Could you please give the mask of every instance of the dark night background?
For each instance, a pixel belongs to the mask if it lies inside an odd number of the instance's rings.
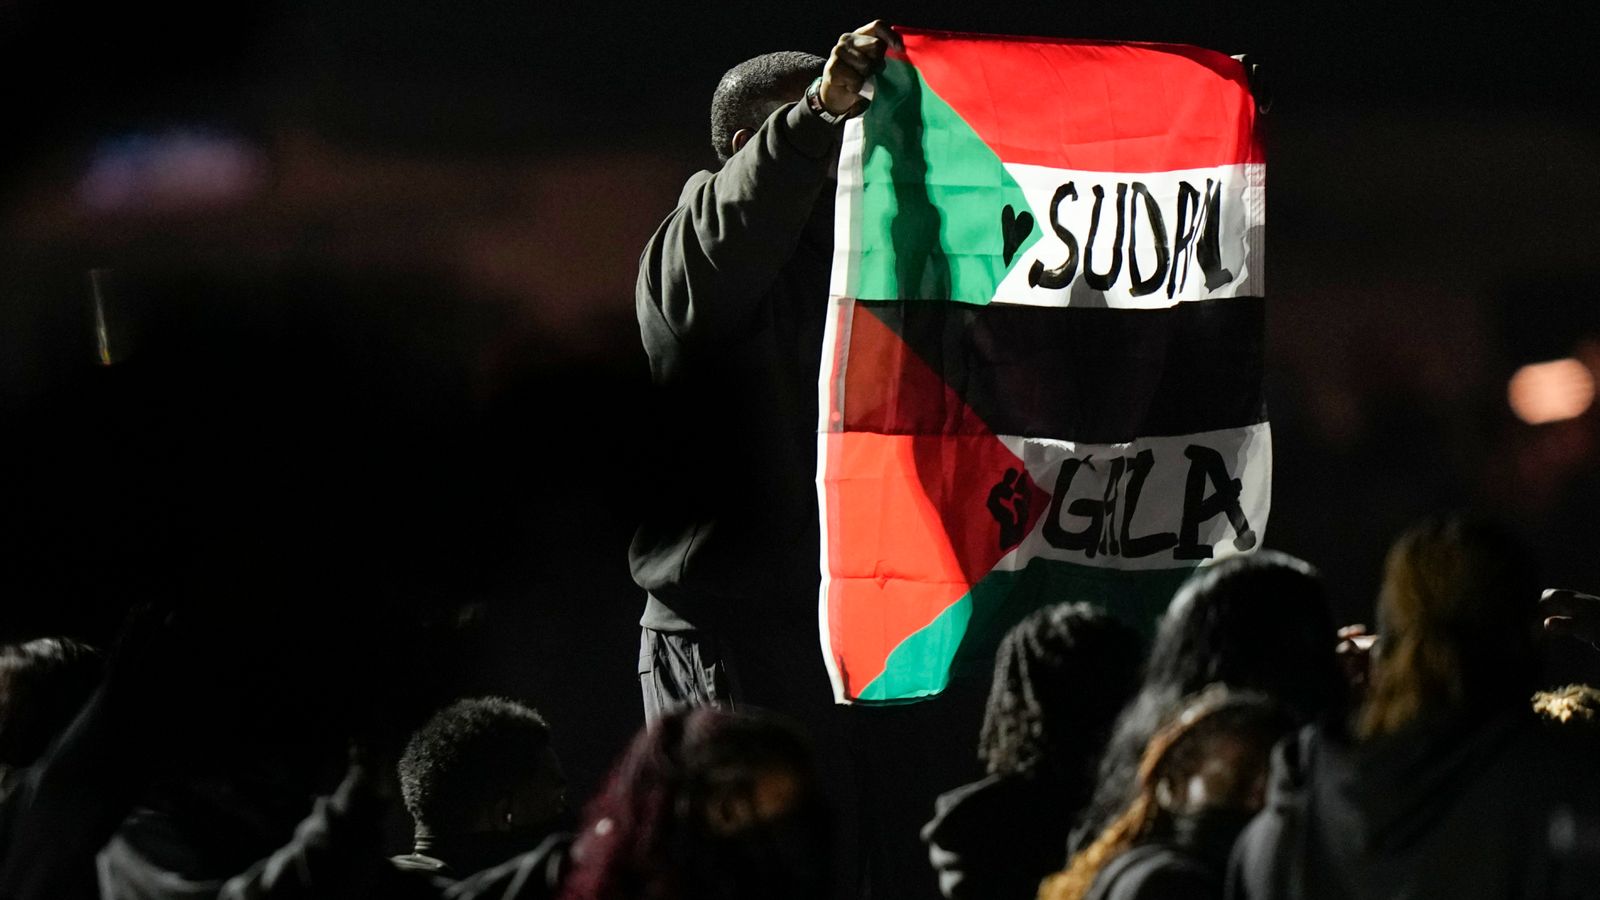
[[[1386,543],[1419,512],[1470,503],[1500,511],[1537,546],[1550,583],[1600,588],[1592,513],[1599,495],[1596,414],[1534,428],[1510,415],[1505,382],[1519,364],[1575,354],[1600,367],[1596,81],[1584,66],[1600,15],[1577,1],[1435,8],[1382,3],[962,3],[651,5],[311,0],[174,9],[0,0],[0,66],[6,87],[0,184],[0,641],[63,632],[106,643],[133,602],[162,596],[268,673],[284,661],[337,658],[401,690],[378,708],[396,734],[458,692],[508,692],[547,712],[579,797],[587,794],[640,718],[634,661],[640,600],[625,567],[636,472],[653,447],[645,367],[631,308],[636,256],[689,173],[710,163],[705,108],[723,69],[774,48],[826,52],[838,34],[876,17],[907,25],[1003,33],[1182,41],[1259,56],[1269,75],[1269,375],[1277,468],[1269,543],[1323,567],[1345,620],[1366,620]],[[94,297],[99,296],[112,365],[98,357]]]

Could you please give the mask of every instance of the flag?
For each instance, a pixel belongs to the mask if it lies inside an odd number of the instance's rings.
[[[964,664],[987,666],[999,633],[1034,608],[1064,599],[1092,601],[1129,620],[1151,622],[1196,565],[1260,546],[1269,510],[1271,449],[1262,391],[1264,162],[1255,106],[1239,60],[1190,46],[983,36],[900,29],[905,49],[890,51],[865,113],[847,123],[836,199],[835,254],[819,386],[818,487],[822,532],[819,615],[823,648],[838,702],[897,703],[938,694]]]

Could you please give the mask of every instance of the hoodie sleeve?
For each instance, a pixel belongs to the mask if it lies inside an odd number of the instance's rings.
[[[824,185],[839,138],[838,127],[827,124],[799,103],[781,106],[717,173],[701,173],[690,180],[677,208],[658,229],[642,254],[637,286],[638,313],[648,347],[667,341],[686,344],[712,341],[742,332],[754,319],[762,298],[792,255]]]
[[[289,843],[222,886],[217,900],[288,900],[292,898],[345,898],[371,895],[381,877],[390,873],[390,864],[381,852],[380,803],[372,794],[363,773],[354,767],[333,795],[318,800],[311,814],[301,821]]]
[[[1273,896],[1268,887],[1272,880],[1266,871],[1270,857],[1263,852],[1281,840],[1284,824],[1271,810],[1257,816],[1240,835],[1233,849],[1226,874],[1224,895],[1227,900],[1258,900]]]
[[[1298,897],[1291,880],[1291,857],[1298,853],[1302,835],[1300,824],[1304,815],[1303,774],[1311,747],[1312,733],[1309,728],[1297,735],[1285,740],[1274,750],[1266,806],[1238,836],[1231,854],[1225,880],[1224,895],[1227,900],[1261,900]]]
[[[563,832],[550,836],[539,847],[492,868],[468,877],[444,890],[443,900],[549,900],[557,896],[570,864],[571,848],[574,835]]]
[[[935,803],[935,817],[922,828],[921,838],[928,846],[929,863],[937,873],[940,893],[949,900],[981,900],[986,890],[993,889],[995,856],[1004,856],[1003,851],[995,852],[999,837],[985,826],[992,824],[982,808],[985,798],[984,788],[995,783],[995,776],[990,776],[980,782],[965,785],[937,797]]]

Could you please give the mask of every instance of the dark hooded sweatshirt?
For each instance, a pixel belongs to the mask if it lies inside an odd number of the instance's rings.
[[[935,800],[935,817],[922,829],[921,838],[928,846],[930,863],[938,873],[940,892],[950,900],[1031,900],[1037,893],[1039,881],[1066,863],[1066,841],[1075,817],[1086,798],[1066,796],[1066,791],[1027,775],[992,775],[942,794]]]
[[[655,233],[641,257],[635,306],[662,419],[639,436],[638,528],[629,550],[634,581],[650,594],[642,625],[664,631],[723,627],[736,607],[757,607],[761,618],[783,617],[814,630],[819,546],[816,494],[817,383],[831,267],[832,223],[830,164],[837,154],[839,131],[798,103],[780,107],[718,172],[698,172],[684,188],[679,205]]]
[[[1364,742],[1350,741],[1316,725],[1283,744],[1275,755],[1267,807],[1240,837],[1229,867],[1229,898],[1464,900],[1471,898],[1600,897],[1600,882],[1574,888],[1563,868],[1571,864],[1552,851],[1552,823],[1572,814],[1587,822],[1600,813],[1600,747],[1591,731],[1542,723],[1528,711],[1514,710],[1490,716],[1423,716],[1398,732]]]
[[[380,851],[383,806],[361,773],[351,772],[331,796],[319,798],[285,844],[270,852],[260,852],[264,841],[246,823],[253,820],[250,809],[216,809],[213,815],[174,814],[141,807],[131,814],[111,841],[99,852],[98,865],[103,900],[310,900],[317,897],[344,900],[435,900],[449,883],[405,876],[394,869]],[[217,790],[206,799],[219,799],[227,795]]]

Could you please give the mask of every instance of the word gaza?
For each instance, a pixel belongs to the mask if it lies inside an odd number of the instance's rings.
[[[1110,215],[1105,213],[1106,189],[1098,183],[1091,188],[1093,203],[1087,240],[1081,244],[1077,236],[1062,222],[1062,204],[1081,201],[1074,180],[1057,187],[1050,203],[1048,219],[1054,234],[1066,247],[1066,259],[1054,267],[1047,267],[1043,260],[1035,260],[1028,272],[1029,286],[1050,289],[1066,288],[1075,280],[1081,262],[1083,280],[1088,287],[1104,292],[1118,283],[1126,269],[1130,296],[1146,296],[1164,288],[1169,300],[1188,283],[1191,256],[1195,257],[1208,291],[1230,283],[1235,275],[1222,266],[1220,248],[1222,182],[1207,178],[1203,190],[1181,180],[1172,212],[1175,227],[1169,233],[1167,217],[1145,181],[1115,183],[1115,224],[1108,254],[1100,233]],[[1141,270],[1139,249],[1144,243],[1155,256],[1155,268],[1148,272]]]
[[[1146,557],[1171,550],[1177,560],[1203,560],[1213,556],[1213,545],[1201,540],[1201,527],[1218,515],[1225,516],[1235,535],[1231,543],[1237,551],[1248,551],[1258,540],[1242,507],[1243,482],[1229,473],[1222,453],[1201,444],[1188,444],[1183,453],[1189,462],[1183,493],[1180,524],[1177,530],[1135,534],[1134,520],[1146,482],[1155,466],[1155,453],[1148,448],[1131,457],[1116,457],[1099,463],[1109,467],[1101,489],[1088,496],[1071,497],[1074,482],[1083,468],[1096,469],[1093,457],[1063,459],[1043,525],[1043,539],[1057,549],[1082,552],[1091,559],[1100,553],[1127,558]],[[1169,515],[1173,504],[1159,497],[1157,516]]]

